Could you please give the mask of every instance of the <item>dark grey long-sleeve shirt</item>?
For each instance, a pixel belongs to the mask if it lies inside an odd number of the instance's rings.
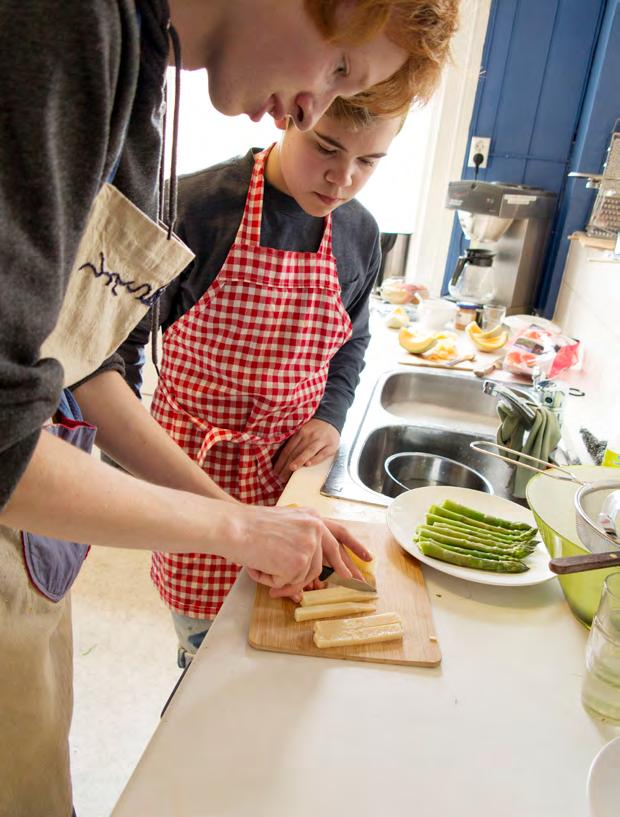
[[[3,0],[0,4],[0,262],[2,289],[0,297],[0,508],[6,503],[33,453],[42,425],[57,408],[63,380],[62,361],[39,358],[40,346],[57,322],[75,254],[94,198],[123,151],[113,183],[151,218],[157,213],[160,137],[158,125],[167,57],[166,25],[169,14],[166,0]],[[107,364],[122,370],[122,360]]]
[[[181,178],[179,182],[177,233],[196,255],[194,261],[167,289],[160,301],[160,323],[164,331],[194,306],[215,279],[235,238],[242,216],[252,171],[254,150],[245,155]],[[352,337],[332,358],[325,393],[314,417],[327,421],[341,431],[357,384],[369,338],[368,321],[368,298],[379,269],[381,256],[378,226],[373,217],[359,202],[353,200],[333,211],[333,250],[336,260],[342,300],[352,322]],[[306,214],[293,199],[266,182],[260,243],[264,246],[302,252],[317,252],[322,238],[325,220]],[[127,380],[138,393],[141,383],[142,350],[148,340],[151,320],[148,314],[120,350],[125,362]]]

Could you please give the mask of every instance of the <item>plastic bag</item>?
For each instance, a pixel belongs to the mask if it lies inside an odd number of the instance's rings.
[[[513,373],[529,376],[533,375],[536,369],[546,378],[552,378],[562,371],[576,364],[578,359],[579,341],[532,323],[524,329],[520,330],[506,348],[506,355],[503,364],[503,368]]]

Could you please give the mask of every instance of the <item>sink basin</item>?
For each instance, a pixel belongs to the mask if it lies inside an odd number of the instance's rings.
[[[497,398],[483,392],[482,385],[483,381],[453,374],[441,374],[415,371],[417,372],[398,372],[388,375],[381,386],[379,400],[382,408],[390,414],[404,420],[415,422],[422,420],[441,425],[443,420],[446,425],[467,429],[479,428],[487,432],[491,427],[495,428],[499,422],[496,409]]]
[[[498,398],[483,392],[482,381],[461,372],[397,370],[379,378],[372,393],[359,429],[348,435],[346,426],[339,452],[321,491],[324,495],[333,496],[387,506],[402,490],[386,472],[384,463],[392,455],[403,452],[417,452],[429,455],[441,465],[450,460],[471,470],[481,489],[514,500],[508,486],[512,469],[504,462],[469,449],[469,443],[477,439],[494,440],[499,421],[496,409]],[[440,484],[463,484],[456,480],[464,478],[457,474],[452,483],[450,474],[459,468],[439,468],[447,481]],[[419,484],[439,484],[429,478],[429,482]],[[522,395],[528,397],[527,391],[522,389]]]
[[[436,453],[416,451],[405,451],[391,455],[385,460],[384,469],[390,479],[388,487],[390,492],[384,488],[381,492],[387,495],[393,495],[392,490],[402,492],[421,487],[434,486],[456,486],[479,491],[493,493],[493,489],[489,481],[479,473],[465,464]]]
[[[487,492],[505,495],[510,474],[509,466],[497,459],[484,456],[469,448],[469,443],[476,439],[480,439],[480,435],[434,427],[422,426],[398,425],[382,427],[374,430],[366,439],[361,448],[357,465],[357,475],[362,484],[371,490],[392,498],[403,492],[394,482],[386,472],[384,464],[387,458],[396,453],[405,452],[420,452],[444,457],[465,465],[490,483]],[[439,484],[457,484],[470,487],[456,482]],[[424,484],[438,484],[430,481]]]

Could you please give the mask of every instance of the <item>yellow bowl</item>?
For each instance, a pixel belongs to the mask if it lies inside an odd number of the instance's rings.
[[[543,475],[533,476],[527,485],[526,492],[527,501],[535,518],[542,538],[552,557],[560,557],[582,555],[589,553],[588,549],[581,543],[577,534],[574,499],[579,484],[567,481],[560,481]],[[559,576],[560,584],[573,613],[583,623],[589,627],[597,610],[605,577],[611,573],[620,572],[618,568],[604,568],[596,570]],[[571,466],[567,469],[582,481],[587,482],[618,478],[620,474],[619,469],[599,466]]]

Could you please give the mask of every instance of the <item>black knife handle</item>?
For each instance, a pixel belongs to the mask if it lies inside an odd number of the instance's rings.
[[[334,572],[334,568],[330,566],[324,566],[318,578],[320,581],[324,581],[330,577]]]

